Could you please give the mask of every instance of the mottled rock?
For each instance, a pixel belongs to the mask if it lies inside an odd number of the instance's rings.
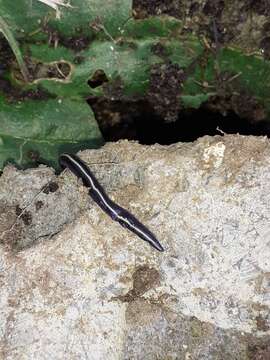
[[[52,170],[44,166],[31,170],[19,171],[10,166],[5,169],[0,179],[0,324],[0,359],[173,359],[270,359],[270,347],[270,141],[265,137],[217,136],[202,138],[193,143],[180,143],[169,146],[143,146],[133,142],[123,141],[107,145],[100,149],[84,151],[80,155],[89,165],[108,193],[117,203],[128,209],[153,231],[167,251],[160,253],[112,220],[90,199],[86,188],[68,170],[56,177]]]

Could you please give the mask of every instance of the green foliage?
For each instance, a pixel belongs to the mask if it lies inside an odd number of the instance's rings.
[[[268,113],[270,108],[269,100],[270,90],[268,85],[270,78],[269,63],[258,56],[248,56],[236,49],[222,49],[216,52],[209,50],[199,38],[184,32],[182,22],[169,16],[158,16],[137,20],[132,17],[132,0],[113,0],[105,2],[98,0],[71,0],[70,7],[59,6],[60,18],[57,19],[55,10],[38,0],[0,0],[0,16],[5,29],[0,29],[7,39],[16,57],[8,71],[3,76],[12,85],[12,91],[0,88],[0,169],[6,161],[12,161],[23,166],[28,166],[34,163],[32,154],[38,153],[41,159],[56,166],[57,158],[60,151],[99,146],[103,142],[93,113],[85,101],[88,96],[98,96],[122,100],[134,97],[145,97],[150,85],[153,66],[171,63],[183,70],[183,78],[179,93],[175,95],[181,105],[188,108],[197,108],[212,97],[220,93],[221,86],[223,92],[229,92],[237,82],[237,92],[244,90],[265,106]],[[88,81],[96,74],[97,70],[103,70],[109,81],[95,88],[89,88]],[[40,91],[46,96],[39,98],[26,97],[22,94]],[[28,69],[32,78],[25,82],[23,57],[26,61]],[[223,74],[227,74],[223,82]]]
[[[8,104],[3,97],[0,98],[1,116],[0,139],[0,167],[9,162],[15,163],[20,166],[29,166],[37,160],[49,163],[57,168],[57,160],[60,153],[69,151],[73,152],[84,148],[93,147],[97,147],[101,145],[99,130],[96,123],[90,119],[91,111],[88,105],[86,104],[66,99],[63,100],[49,99],[38,101],[38,107],[35,100],[30,100],[13,104]]]

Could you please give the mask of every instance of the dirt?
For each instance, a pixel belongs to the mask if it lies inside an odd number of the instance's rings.
[[[132,277],[133,279],[133,286],[132,288],[127,294],[117,297],[117,299],[123,302],[132,302],[139,298],[145,293],[151,289],[156,287],[159,283],[160,279],[160,275],[158,271],[156,269],[148,267],[146,264],[145,266],[141,266],[136,269]]]
[[[19,239],[23,231],[23,227],[22,223],[17,221],[18,214],[20,210],[18,207],[12,206],[6,203],[7,202],[0,201],[0,243],[4,245],[8,249],[15,249],[18,243],[18,239]]]
[[[139,19],[141,19],[152,15],[156,15],[165,14],[176,17],[177,18],[181,18],[183,14],[182,13],[183,8],[181,2],[182,4],[182,1],[168,0],[133,0],[133,14],[134,18]]]
[[[13,52],[12,51],[8,44],[8,43],[0,31],[0,80],[3,74],[4,76],[5,71],[9,68],[10,64],[13,62],[14,58]]]
[[[269,16],[270,14],[269,0],[246,0],[243,5],[242,10],[245,11],[249,11],[251,10],[255,13],[259,15]]]
[[[40,200],[39,200],[35,202],[35,205],[36,211],[40,210],[44,205],[44,203]]]
[[[169,61],[168,57],[170,54],[168,50],[162,43],[161,41],[152,46],[151,49],[152,53],[159,57],[165,61]]]
[[[267,31],[265,34],[266,36],[261,39],[259,46],[262,51],[263,51],[264,57],[265,59],[269,60],[270,58],[270,35],[268,35],[268,33],[270,34],[270,32]]]
[[[247,359],[252,360],[269,360],[270,358],[270,345],[261,341],[261,343],[258,342],[257,344],[250,344],[248,347]]]
[[[102,69],[99,69],[95,71],[95,72],[92,76],[88,81],[88,85],[92,88],[96,88],[96,87],[100,86],[109,81],[105,73]]]
[[[59,189],[59,185],[55,182],[50,182],[44,187],[43,192],[43,193],[47,194],[55,192]]]
[[[70,49],[74,51],[75,52],[79,52],[89,47],[90,43],[94,40],[95,36],[94,34],[91,36],[89,35],[85,35],[86,31],[80,27],[77,27],[75,36],[69,36],[65,37],[55,29],[47,24],[43,25],[42,29],[45,34],[47,34],[48,38],[48,43],[53,47],[60,45]]]
[[[180,109],[180,104],[181,88],[184,77],[184,71],[176,64],[169,63],[160,65],[159,64],[155,65],[151,68],[150,77],[150,82],[148,90],[146,97],[149,103],[157,114],[163,118],[165,122],[170,122],[176,120]]]
[[[67,48],[69,48],[77,52],[85,49],[88,48],[91,42],[92,38],[89,36],[77,35],[79,36],[74,37],[70,37],[64,38],[66,37],[60,37],[59,39],[59,43],[63,46]]]
[[[133,0],[133,17],[136,19],[146,18],[155,15],[169,15],[184,22],[183,32],[195,32],[197,35],[204,36],[212,46],[216,46],[218,42],[222,44],[234,43],[241,44],[241,48],[246,45],[247,48],[258,46],[258,41],[254,45],[254,41],[261,39],[265,37],[264,32],[265,32],[264,23],[268,20],[267,18],[270,14],[269,0],[244,0],[236,2],[232,0],[229,1],[219,0],[214,1],[210,0],[195,0],[191,1],[187,0],[175,0],[171,1],[153,0],[148,1],[140,0]],[[245,28],[245,23],[253,18],[254,19],[252,27],[246,30],[256,33],[256,40],[253,36],[247,36]],[[265,16],[264,20],[257,21],[255,16]]]

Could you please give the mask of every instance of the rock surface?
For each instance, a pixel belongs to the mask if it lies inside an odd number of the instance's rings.
[[[108,193],[116,202],[128,209],[153,231],[167,250],[163,253],[157,252],[146,243],[108,217],[88,196],[87,189],[68,171],[56,176],[52,170],[44,166],[31,170],[19,171],[10,166],[5,169],[0,179],[0,324],[0,358],[9,360],[26,359],[230,359],[270,359],[270,141],[266,138],[235,136],[202,137],[194,143],[149,147],[126,141],[109,144],[98,150],[83,151],[80,155],[89,165]]]

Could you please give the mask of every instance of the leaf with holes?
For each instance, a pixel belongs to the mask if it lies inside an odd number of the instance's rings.
[[[214,48],[205,37],[196,36],[194,31],[185,31],[187,23],[167,15],[146,17],[147,13],[142,9],[143,3],[130,0],[112,0],[100,6],[100,0],[82,1],[70,1],[69,6],[65,6],[66,2],[50,0],[20,0],[14,1],[0,0],[1,30],[7,40],[0,38],[0,58],[2,79],[0,83],[0,91],[2,98],[0,111],[4,120],[0,124],[1,148],[1,161],[10,160],[22,165],[30,164],[35,157],[27,154],[39,154],[41,158],[48,162],[56,163],[56,157],[63,144],[67,147],[75,145],[92,147],[103,142],[92,111],[87,107],[86,99],[90,98],[92,104],[102,98],[105,102],[145,100],[157,114],[169,121],[174,121],[182,108],[197,108],[206,102],[213,106],[217,103],[210,99],[221,99],[220,103],[223,107],[219,111],[232,109],[241,116],[250,116],[259,120],[266,118],[270,110],[270,91],[267,85],[270,79],[269,62],[258,56],[252,56],[231,46]],[[30,132],[21,133],[21,127]],[[245,108],[249,105],[248,114]],[[6,41],[11,45],[8,49]],[[54,126],[53,132],[51,126],[53,122]]]

